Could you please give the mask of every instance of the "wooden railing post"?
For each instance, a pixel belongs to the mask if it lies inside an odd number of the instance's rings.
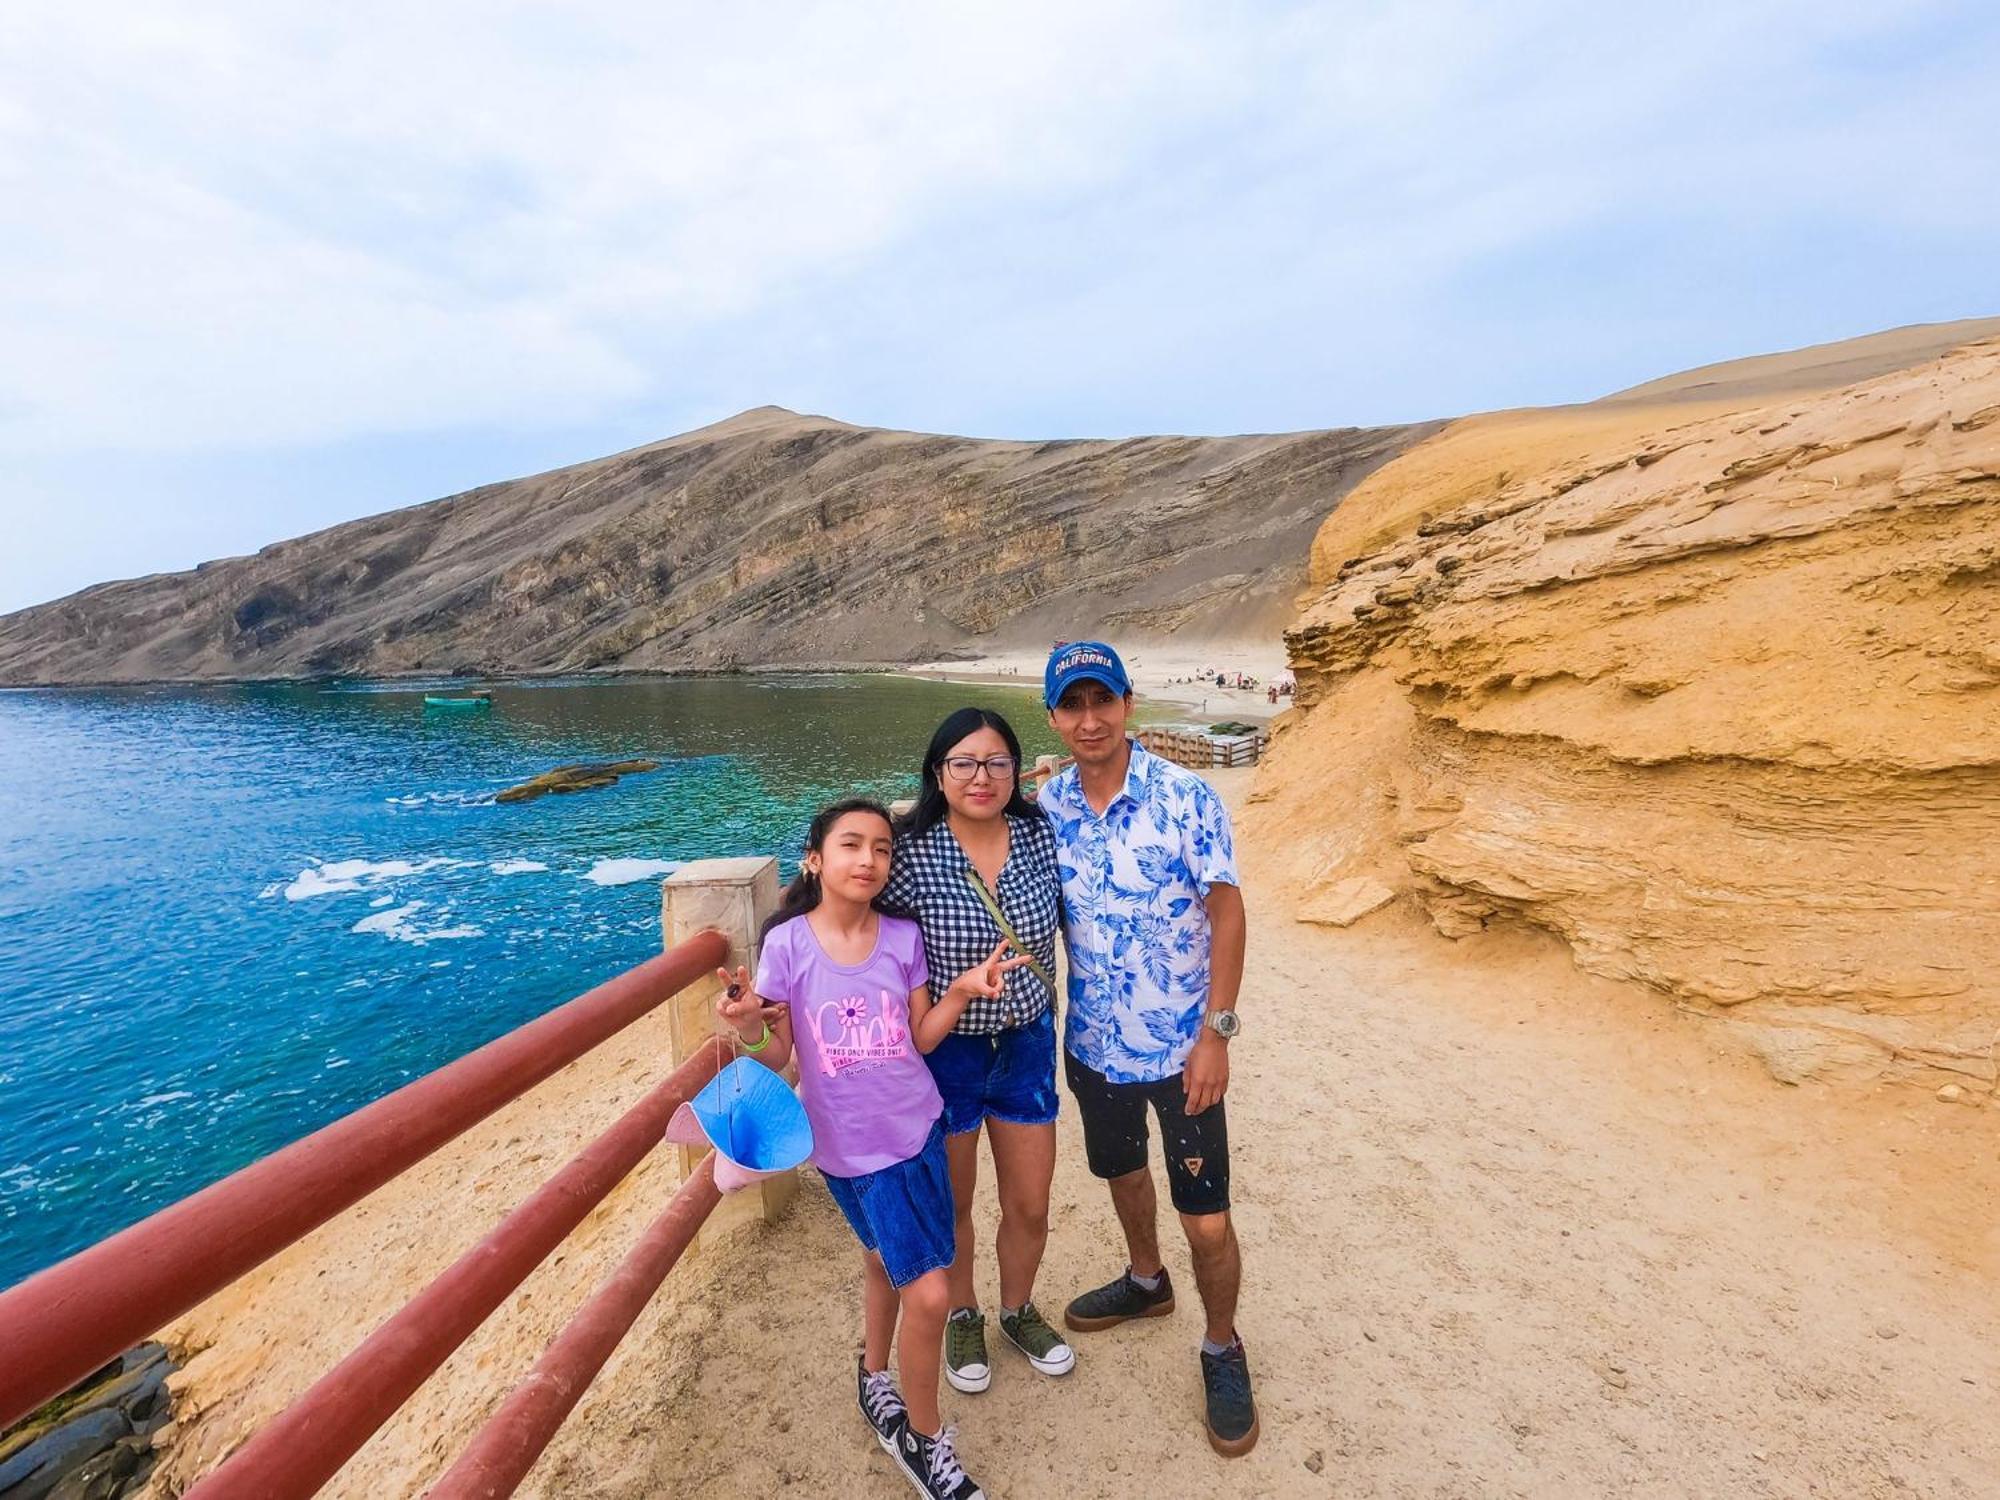
[[[779,903],[778,865],[774,857],[702,859],[687,864],[663,881],[663,937],[668,948],[704,929],[720,929],[730,941],[729,967],[740,964],[755,972],[759,928]],[[680,992],[671,1003],[671,1032],[674,1064],[678,1065],[719,1031],[714,1006],[719,986],[712,974]],[[763,1179],[759,1186],[729,1194],[709,1217],[707,1230],[722,1231],[755,1215],[770,1223],[789,1202],[798,1185],[795,1171]],[[682,1177],[689,1175],[704,1153],[694,1148],[680,1147]],[[796,1069],[788,1065],[785,1076],[796,1081]]]

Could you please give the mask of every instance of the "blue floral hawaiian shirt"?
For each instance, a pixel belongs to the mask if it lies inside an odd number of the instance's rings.
[[[1178,1075],[1200,1031],[1210,984],[1210,927],[1204,901],[1211,883],[1239,885],[1229,817],[1218,795],[1199,776],[1132,743],[1126,785],[1100,816],[1088,806],[1074,766],[1053,777],[1038,798],[1056,838],[1066,913],[1065,934],[1069,965],[1066,1043],[1070,1054],[1114,1083],[1155,1082]]]

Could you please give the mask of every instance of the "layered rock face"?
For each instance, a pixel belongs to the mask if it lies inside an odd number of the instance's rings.
[[[1325,525],[1315,543],[1311,600],[1287,638],[1301,693],[1259,786],[1268,845],[1321,919],[1346,920],[1391,890],[1412,896],[1447,935],[1519,920],[1559,933],[1586,970],[1633,980],[1738,1023],[1778,1076],[1916,1070],[1993,1084],[2000,1041],[2000,341],[1989,341],[1838,391],[1702,400],[1701,392],[1462,421],[1375,475]]]
[[[1170,437],[1118,441],[996,442],[873,430],[767,407],[645,449],[355,522],[183,573],[108,584],[0,619],[0,682],[16,684],[436,672],[529,672],[905,662],[1065,633],[1106,630],[1128,639],[1182,632],[1214,638],[1274,637],[1292,611],[1314,529],[1355,483],[1437,425],[1214,439]]]

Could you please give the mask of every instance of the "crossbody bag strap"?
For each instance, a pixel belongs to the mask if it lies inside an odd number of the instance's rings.
[[[1046,986],[1053,1002],[1058,994],[1056,983],[1047,969],[1020,941],[1002,912],[994,896],[976,870],[968,867],[965,871],[966,880],[976,893],[1006,940],[1018,952],[1027,958],[1030,967]]]

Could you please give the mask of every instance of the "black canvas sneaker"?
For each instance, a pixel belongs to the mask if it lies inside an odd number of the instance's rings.
[[[916,1432],[905,1418],[901,1423],[895,1455],[901,1467],[920,1493],[930,1500],[985,1500],[984,1493],[961,1467],[954,1451],[955,1429],[947,1424],[934,1439]]]
[[[1170,1278],[1163,1267],[1158,1288],[1150,1291],[1134,1279],[1129,1268],[1112,1282],[1079,1295],[1065,1309],[1064,1322],[1071,1330],[1085,1332],[1106,1329],[1131,1319],[1164,1316],[1174,1311],[1174,1296]]]
[[[900,1432],[905,1416],[905,1405],[888,1370],[870,1373],[857,1357],[857,1398],[860,1409],[883,1448],[892,1454],[896,1452]]]
[[[1210,1354],[1205,1348],[1200,1352],[1205,1396],[1205,1418],[1210,1444],[1221,1455],[1233,1457],[1247,1453],[1258,1440],[1259,1428],[1246,1353],[1240,1337],[1221,1355]]]

